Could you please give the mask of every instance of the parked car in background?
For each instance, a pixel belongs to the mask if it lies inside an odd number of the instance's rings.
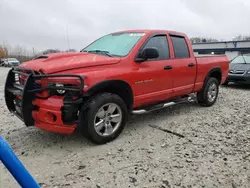
[[[21,63],[15,58],[6,58],[5,60],[4,58],[4,63],[2,64],[6,67],[10,67],[17,66]]]
[[[4,59],[2,58],[0,58],[0,66],[3,66],[4,64]]]
[[[1,66],[6,66],[7,62],[7,59],[6,58],[2,58],[1,61]]]
[[[229,73],[226,82],[222,85],[228,85],[229,82],[241,83],[246,84],[250,84],[250,54],[244,54],[236,57],[232,60],[231,60],[229,68]]]

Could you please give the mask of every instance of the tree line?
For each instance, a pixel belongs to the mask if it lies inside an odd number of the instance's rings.
[[[226,41],[222,39],[219,40],[214,38],[206,37],[191,37],[190,39],[192,43],[204,43],[211,42],[215,42]],[[236,41],[243,41],[250,40],[250,35],[238,35],[232,38],[234,39],[231,40]]]
[[[5,44],[3,45],[0,44],[0,59],[9,58],[15,58],[19,60],[21,62],[29,61],[30,60],[37,56],[44,55],[52,53],[65,52],[75,52],[78,50],[74,49],[69,49],[62,51],[64,50],[54,49],[47,49],[43,51],[38,51],[33,48],[28,50],[24,47],[18,45],[14,47]]]

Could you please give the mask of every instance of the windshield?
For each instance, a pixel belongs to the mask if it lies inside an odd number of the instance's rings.
[[[8,61],[11,62],[18,62],[18,60],[14,58],[8,58]]]
[[[245,63],[250,64],[250,55],[242,55],[240,56],[239,56],[234,59],[233,59],[231,63],[236,64],[247,64]]]
[[[115,34],[110,34],[102,37],[95,41],[91,44],[82,50],[82,51],[95,53],[99,53],[106,52],[103,54],[108,54],[112,56],[127,56],[128,54],[135,45],[145,34],[146,33],[113,33]]]

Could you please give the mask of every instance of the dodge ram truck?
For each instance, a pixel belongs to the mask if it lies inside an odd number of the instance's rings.
[[[10,70],[6,79],[5,90],[5,101],[8,109],[24,122],[25,126],[35,126],[44,130],[66,134],[72,134],[77,128],[86,137],[98,144],[103,144],[113,140],[121,133],[126,123],[129,114],[142,114],[183,102],[188,102],[190,94],[197,94],[197,101],[200,105],[210,107],[216,102],[219,90],[219,85],[225,83],[229,69],[229,59],[225,56],[195,57],[190,41],[186,34],[174,31],[156,30],[129,30],[108,34],[94,41],[79,52],[58,53],[39,56],[30,61],[22,63],[18,67],[14,67]]]

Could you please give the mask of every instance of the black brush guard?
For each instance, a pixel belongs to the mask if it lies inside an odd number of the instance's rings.
[[[5,101],[8,109],[20,119],[24,122],[26,126],[34,126],[34,120],[32,116],[32,111],[38,109],[38,107],[34,106],[32,103],[36,96],[36,94],[45,90],[52,91],[60,90],[71,91],[75,93],[83,90],[84,84],[83,77],[79,75],[69,74],[37,74],[32,70],[20,68],[12,68],[8,73],[6,80],[5,87]],[[56,77],[61,78],[65,77],[66,78],[77,78],[80,82],[79,87],[60,87],[53,85],[48,85],[47,87],[43,88],[34,81],[39,80],[46,78],[54,78]],[[65,105],[61,108],[68,110],[71,104],[75,104],[81,102],[79,99],[76,101],[71,101],[72,98],[68,97],[64,97],[68,99],[63,101]],[[26,76],[24,83],[20,83],[20,76]],[[21,100],[16,97],[20,96]]]

